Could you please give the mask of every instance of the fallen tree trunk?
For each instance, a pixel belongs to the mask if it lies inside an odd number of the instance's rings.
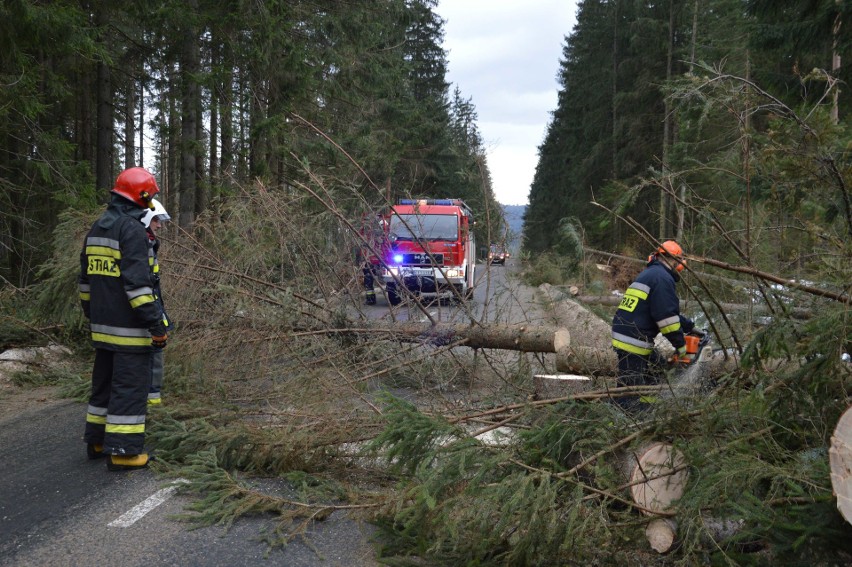
[[[570,345],[570,334],[567,329],[555,327],[519,325],[514,326],[498,325],[474,325],[458,324],[452,325],[404,322],[385,330],[387,332],[437,344],[448,344],[464,340],[463,345],[472,348],[487,348],[531,352],[556,353],[567,349]]]
[[[578,346],[564,349],[556,353],[556,367],[558,371],[568,373],[598,375],[610,375],[615,374],[617,363],[615,352],[612,348],[599,348]]]
[[[550,326],[439,324],[402,322],[390,327],[385,324],[361,328],[321,330],[295,334],[336,334],[381,335],[394,340],[414,341],[440,345],[456,344],[471,348],[499,349],[535,353],[555,353],[555,367],[558,372],[586,376],[615,376],[617,363],[615,352],[609,344],[609,336],[601,340],[601,347],[573,345],[571,332],[566,328]],[[738,357],[709,352],[700,356],[698,364],[705,364],[705,376],[714,376],[737,369]]]

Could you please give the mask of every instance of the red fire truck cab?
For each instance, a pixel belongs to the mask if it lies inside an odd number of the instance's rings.
[[[474,222],[470,208],[460,199],[401,199],[399,204],[391,208],[388,218],[387,233],[389,245],[384,252],[385,256],[381,276],[385,286],[389,302],[394,306],[400,303],[402,294],[406,291],[416,295],[439,298],[444,296],[468,299],[472,297],[475,278],[475,242],[472,229]]]

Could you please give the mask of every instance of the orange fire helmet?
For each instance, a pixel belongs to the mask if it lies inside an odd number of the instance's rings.
[[[686,260],[683,257],[683,251],[680,245],[676,242],[672,240],[667,240],[661,244],[657,251],[657,255],[665,255],[673,257],[678,262],[674,269],[678,272],[681,272],[684,268],[686,264]]]
[[[154,206],[152,202],[154,197],[160,190],[153,175],[145,169],[140,167],[134,167],[125,170],[118,175],[114,186],[111,192],[115,193],[133,202],[143,208],[149,208],[153,210]]]

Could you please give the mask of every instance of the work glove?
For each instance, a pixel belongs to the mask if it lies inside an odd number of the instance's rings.
[[[149,329],[151,336],[152,342],[152,346],[159,348],[165,348],[167,342],[168,336],[165,325],[161,322],[159,322]]]
[[[694,328],[689,334],[697,336],[697,337],[702,338],[707,335],[707,330],[705,329]]]
[[[676,349],[674,353],[668,360],[668,364],[677,364],[683,362],[686,357],[686,347],[685,345]]]

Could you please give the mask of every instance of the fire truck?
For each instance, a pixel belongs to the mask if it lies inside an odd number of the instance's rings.
[[[473,232],[474,220],[470,209],[461,199],[401,199],[398,205],[392,207],[387,219],[387,235],[389,246],[385,249],[381,274],[389,301],[393,305],[397,305],[406,291],[418,296],[470,299],[473,294],[475,278],[475,242]]]

